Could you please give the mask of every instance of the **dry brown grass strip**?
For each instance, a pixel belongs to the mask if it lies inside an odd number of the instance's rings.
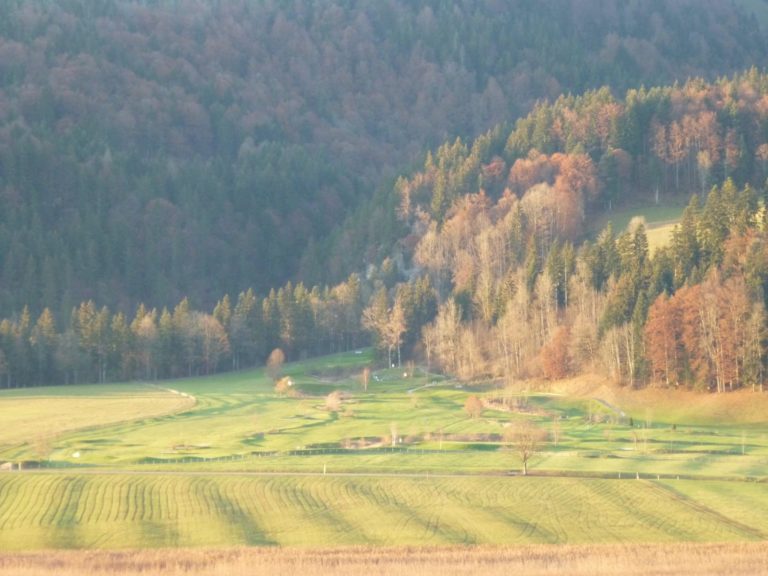
[[[181,549],[126,551],[59,551],[0,554],[0,575],[29,576],[137,576],[142,575],[197,576],[286,575],[315,576],[333,574],[347,576],[417,575],[422,576],[461,576],[479,574],[490,576],[517,574],[540,576],[568,574],[574,576],[598,576],[618,574],[625,576],[672,575],[723,576],[768,574],[768,543],[589,545],[494,547],[389,548],[364,547],[329,549],[247,548],[219,549]]]

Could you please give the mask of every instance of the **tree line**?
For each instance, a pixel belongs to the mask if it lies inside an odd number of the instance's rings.
[[[279,348],[291,359],[351,349],[365,343],[360,321],[364,293],[360,277],[352,274],[347,281],[331,288],[309,290],[302,284],[288,284],[260,299],[251,288],[232,300],[225,295],[210,312],[193,309],[186,298],[171,309],[151,309],[140,304],[131,317],[87,301],[74,308],[67,323],[58,326],[53,314],[46,308],[34,319],[26,306],[17,316],[0,320],[0,387],[15,387],[69,383],[121,381],[131,379],[149,380],[209,374],[224,370],[234,370],[263,364],[271,350]]]

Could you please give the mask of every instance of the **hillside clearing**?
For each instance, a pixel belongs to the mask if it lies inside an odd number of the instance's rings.
[[[589,236],[595,237],[610,223],[613,229],[614,233],[618,234],[628,229],[633,219],[641,218],[645,225],[649,251],[652,255],[660,248],[669,244],[674,227],[679,223],[685,205],[678,202],[673,201],[667,204],[657,205],[653,204],[645,206],[629,207],[596,217],[589,227]]]

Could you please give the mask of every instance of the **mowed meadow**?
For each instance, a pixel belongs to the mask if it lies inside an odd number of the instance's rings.
[[[145,558],[166,558],[166,569],[155,563],[148,573],[232,574],[257,573],[246,567],[282,566],[281,573],[311,573],[354,566],[370,573],[499,573],[515,565],[511,557],[521,545],[543,563],[536,568],[519,559],[530,573],[596,573],[597,558],[615,557],[616,565],[638,544],[729,543],[751,568],[736,573],[748,573],[766,557],[756,552],[768,538],[768,430],[763,417],[768,404],[762,393],[744,392],[720,397],[662,390],[634,391],[610,387],[595,377],[557,383],[462,384],[415,367],[372,371],[366,389],[361,373],[374,362],[371,350],[284,365],[292,392],[277,394],[272,378],[260,370],[156,384],[147,383],[12,390],[0,393],[0,420],[11,423],[0,431],[0,554],[0,572],[12,574],[128,573]],[[504,432],[519,422],[529,422],[539,433],[528,476],[522,476],[518,447]],[[625,568],[657,558],[684,558],[681,551],[649,546]],[[221,562],[181,561],[172,549],[210,550]],[[696,547],[686,550],[710,567],[733,552]],[[301,556],[248,556],[252,547],[301,549]],[[97,550],[147,550],[83,564]],[[400,551],[420,549],[423,559],[402,564]],[[84,550],[78,555],[33,555],[32,550]],[[506,563],[488,561],[488,550],[497,550]],[[468,409],[472,396],[481,401],[479,410]],[[594,545],[616,544],[596,554]]]
[[[489,544],[666,542],[687,541],[758,541],[768,538],[768,509],[764,485],[746,484],[735,487],[726,482],[585,479],[536,477],[432,477],[320,476],[169,473],[147,474],[41,473],[3,476],[1,483],[0,547],[4,550],[64,548],[125,548],[257,545],[300,546],[338,546],[361,545],[405,546]]]

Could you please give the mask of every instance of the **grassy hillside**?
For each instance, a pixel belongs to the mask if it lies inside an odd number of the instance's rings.
[[[292,380],[292,395],[276,394],[272,381],[262,370],[171,382],[164,389],[143,384],[37,389],[29,396],[13,390],[0,394],[0,417],[11,424],[0,433],[0,461],[26,466],[196,470],[332,472],[399,472],[506,473],[520,468],[514,445],[504,440],[504,435],[516,422],[529,421],[543,436],[532,464],[539,473],[589,474],[599,476],[652,474],[744,478],[765,476],[768,439],[762,417],[768,403],[763,395],[746,392],[719,397],[655,389],[629,393],[600,385],[600,378],[582,377],[577,384],[498,387],[489,384],[470,386],[410,368],[373,371],[367,391],[362,388],[361,370],[372,362],[370,350],[286,365],[284,375]],[[474,395],[484,405],[478,417],[471,417],[464,405]],[[336,405],[329,403],[328,396],[335,391],[341,396]]]
[[[150,385],[117,386],[89,386],[36,389],[26,389],[4,392],[2,399],[3,426],[0,432],[0,449],[27,443],[31,445],[33,450],[41,450],[40,443],[53,443],[57,436],[76,430],[95,428],[124,421],[134,421],[179,412],[190,408],[195,402],[189,397]]]

